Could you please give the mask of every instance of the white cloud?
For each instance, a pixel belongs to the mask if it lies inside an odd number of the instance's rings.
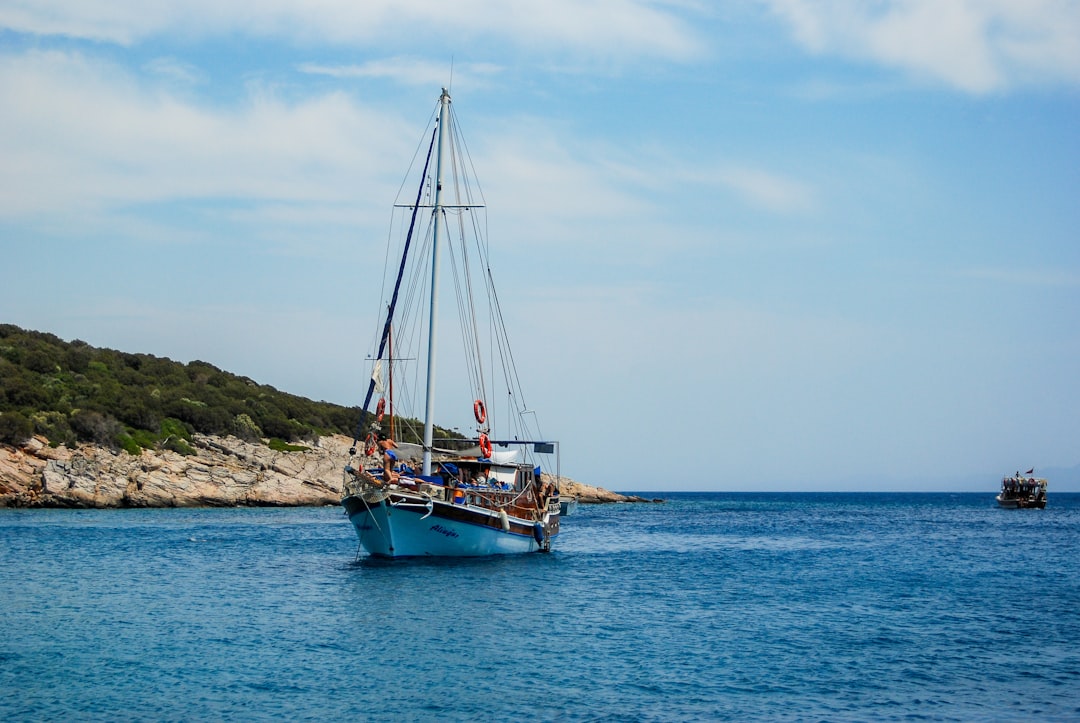
[[[396,178],[400,157],[408,157],[414,141],[395,119],[366,110],[339,94],[328,94],[289,104],[269,94],[253,93],[233,109],[201,107],[154,87],[144,87],[123,69],[99,59],[71,53],[33,52],[23,56],[0,56],[0,96],[14,100],[0,117],[0,153],[6,161],[0,168],[0,216],[24,216],[39,213],[171,200],[211,198],[330,203],[356,199],[357,169],[365,169],[367,180],[380,180],[382,170]],[[380,144],[356,142],[364,137],[379,137]]]
[[[733,167],[717,171],[717,177],[723,184],[754,205],[774,211],[785,213],[804,212],[814,208],[814,198],[810,189],[803,183],[758,169]]]
[[[789,25],[797,41],[812,52],[864,59],[929,77],[966,92],[980,94],[1028,84],[1080,83],[1080,4],[1069,0],[947,0],[893,0],[871,3],[856,0],[761,0]]]
[[[714,189],[737,197],[744,205],[776,214],[789,214],[813,211],[818,205],[817,195],[811,185],[789,174],[742,162],[737,162],[716,156],[703,156],[686,159],[672,157],[661,150],[655,150],[654,155],[644,155],[636,166],[623,165],[618,170],[619,175],[654,193],[671,192],[676,189],[696,187]]]
[[[485,79],[501,72],[501,67],[488,63],[471,63],[454,65],[450,76],[451,67],[445,63],[439,63],[414,57],[392,57],[358,64],[342,65],[330,65],[315,63],[303,63],[298,68],[301,72],[338,78],[385,78],[407,85],[435,88],[451,79],[456,88],[463,84],[474,87],[483,83]]]
[[[300,42],[345,44],[381,42],[392,44],[419,37],[457,39],[457,43],[472,43],[479,39],[495,40],[540,51],[555,50],[609,57],[645,56],[684,60],[699,55],[703,47],[692,26],[679,18],[669,6],[647,0],[521,0],[509,3],[498,0],[364,0],[327,0],[316,5],[300,0],[278,0],[266,3],[222,3],[215,0],[86,0],[76,3],[65,0],[16,0],[0,6],[0,27],[20,32],[41,35],[59,35],[129,45],[167,33],[195,36],[238,34],[287,38]]]
[[[422,118],[402,119],[339,92],[288,101],[256,88],[230,106],[212,105],[172,91],[174,63],[162,62],[166,77],[141,78],[107,60],[79,53],[33,51],[21,56],[0,56],[0,94],[16,100],[0,120],[0,218],[46,220],[55,231],[76,230],[81,234],[127,229],[142,238],[199,238],[198,219],[187,217],[183,228],[149,228],[152,213],[139,213],[140,206],[164,208],[162,204],[211,202],[221,235],[246,230],[250,238],[272,239],[277,249],[301,248],[313,234],[325,239],[352,237],[370,223],[376,239],[406,163],[415,149]],[[573,130],[528,116],[466,119],[465,133],[491,204],[493,233],[513,244],[538,248],[588,247],[592,256],[635,248],[647,253],[665,238],[694,243],[664,209],[706,181],[753,206],[776,212],[804,211],[813,203],[812,193],[800,183],[771,172],[704,159],[677,160],[662,149],[645,153],[574,135]],[[391,63],[367,66],[369,72],[393,72]],[[199,70],[180,65],[181,76],[197,77]],[[509,227],[512,219],[531,218],[526,227]]]
[[[39,35],[52,35],[111,42],[126,45],[138,38],[157,31],[167,23],[170,13],[166,12],[166,4],[149,0],[141,4],[142,11],[138,12],[135,3],[113,3],[106,0],[85,0],[76,4],[62,0],[14,0],[0,5],[0,27],[17,32]]]
[[[172,57],[158,57],[145,64],[145,70],[160,77],[185,85],[195,85],[201,82],[202,74],[195,66]]]

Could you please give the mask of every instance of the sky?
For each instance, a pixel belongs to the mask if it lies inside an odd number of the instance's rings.
[[[1073,0],[465,0],[277,0],[260,3],[196,0],[0,0],[0,321],[120,350],[209,363],[292,393],[346,405],[361,404],[392,203],[443,86],[448,86],[487,200],[494,268],[519,357],[519,372],[545,434],[560,441],[564,475],[617,490],[993,490],[1004,473],[1072,469],[1080,464],[1080,3]]]

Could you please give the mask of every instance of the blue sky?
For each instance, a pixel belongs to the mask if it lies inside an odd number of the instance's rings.
[[[0,19],[0,320],[93,344],[187,361],[198,359],[294,393],[349,405],[360,403],[391,204],[442,86],[451,81],[455,105],[485,192],[504,310],[515,324],[515,345],[541,350],[518,361],[545,433],[562,440],[565,474],[613,489],[992,489],[1004,471],[1075,467],[1080,459],[1080,4],[1069,0],[874,0],[746,0],[724,3],[646,0],[221,2],[154,0],[1,0]],[[439,421],[466,426],[470,408]]]

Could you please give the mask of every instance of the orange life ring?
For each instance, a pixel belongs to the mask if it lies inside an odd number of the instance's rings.
[[[380,398],[377,404],[376,411],[376,418],[379,422],[383,421],[384,416],[386,407],[386,402],[385,398]]]
[[[492,445],[488,437],[484,432],[479,435],[479,443],[480,449],[484,457],[490,458],[493,452]]]
[[[365,454],[368,456],[372,456],[378,448],[376,433],[372,432],[367,436],[366,441]]]
[[[486,408],[482,400],[478,399],[474,401],[474,415],[478,424],[483,424],[486,420]]]

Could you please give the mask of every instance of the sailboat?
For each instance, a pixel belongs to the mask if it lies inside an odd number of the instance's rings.
[[[444,87],[407,179],[420,169],[415,194],[394,205],[401,215],[401,243],[388,251],[391,284],[385,282],[389,298],[381,317],[373,366],[344,477],[342,505],[359,539],[359,551],[375,557],[465,557],[549,551],[560,527],[559,443],[540,434],[535,412],[526,407],[487,257],[485,206],[447,91]],[[443,330],[439,327],[441,256],[446,255],[454,277],[461,342],[466,357],[449,392],[437,397],[436,357]],[[475,434],[437,428],[434,423],[436,401],[457,397],[470,426],[475,422]],[[402,411],[420,386],[423,369],[423,426]],[[494,388],[486,365],[503,372],[505,387],[499,386],[499,410],[493,409]],[[496,434],[495,416],[508,430]],[[393,380],[387,399],[384,374]],[[487,337],[491,351],[482,351]]]

